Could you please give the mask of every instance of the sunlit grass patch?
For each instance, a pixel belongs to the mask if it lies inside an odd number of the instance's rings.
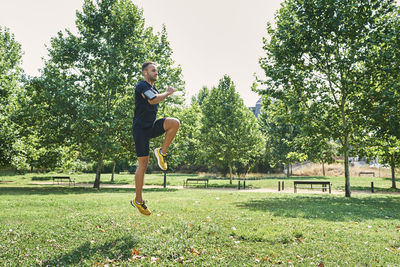
[[[322,262],[326,265],[400,265],[398,246],[400,242],[400,229],[399,196],[375,195],[365,195],[348,198],[330,195],[287,194],[188,189],[145,189],[144,196],[153,213],[149,218],[141,215],[128,204],[133,195],[133,188],[104,188],[99,191],[91,188],[38,186],[8,187],[0,188],[0,261],[2,265],[64,265],[89,266],[98,264],[133,265],[148,265],[153,262],[163,265],[179,264],[202,265],[229,265],[242,266],[260,264],[291,264],[313,265]]]

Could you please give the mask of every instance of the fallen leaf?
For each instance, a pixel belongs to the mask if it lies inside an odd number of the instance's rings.
[[[324,267],[325,266],[323,262],[320,262],[318,265],[318,267]]]
[[[200,252],[194,248],[193,248],[191,252],[193,255],[193,256],[200,255]]]
[[[264,257],[260,260],[265,262],[266,261],[270,261],[270,262],[272,261],[268,258],[270,257],[265,256],[267,257]]]
[[[400,226],[397,226],[394,228],[399,229],[400,227]]]
[[[139,255],[140,254],[140,250],[138,250],[135,248],[133,248],[131,252],[131,255]]]

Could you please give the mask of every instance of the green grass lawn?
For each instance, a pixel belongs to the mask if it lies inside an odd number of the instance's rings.
[[[229,265],[233,266],[272,265],[317,265],[322,262],[326,266],[338,265],[353,266],[398,266],[400,262],[400,195],[370,194],[354,195],[349,199],[339,195],[319,194],[300,194],[254,193],[233,190],[167,189],[145,189],[144,195],[153,214],[149,217],[142,216],[130,206],[129,201],[134,193],[132,188],[104,188],[100,190],[89,188],[61,186],[30,185],[33,177],[26,176],[13,183],[0,183],[0,266],[64,265],[149,265],[153,262],[163,265],[185,264],[207,266]],[[162,184],[162,175],[150,175],[147,179]],[[183,176],[171,176],[170,182],[179,184]],[[254,181],[254,188],[270,181]],[[16,177],[3,177],[3,180],[12,180]]]
[[[318,180],[331,181],[333,190],[344,190],[344,177],[320,177],[316,176],[310,177],[289,177],[291,178],[272,176],[266,177],[256,180],[252,177],[247,177],[246,186],[250,188],[269,188],[278,189],[278,181],[285,181],[285,190],[293,191],[293,180]],[[93,184],[95,176],[95,174],[65,174],[49,173],[45,174],[29,173],[24,175],[4,176],[0,178],[0,180],[7,181],[20,185],[30,185],[33,183],[52,183],[52,176],[59,175],[69,175],[78,183],[84,183]],[[375,191],[400,192],[400,190],[391,189],[391,178],[365,177],[351,177],[351,186],[352,190],[370,191],[371,186],[371,182],[374,182]],[[182,186],[185,179],[198,177],[200,175],[192,174],[167,173],[167,185],[176,186]],[[230,187],[235,188],[239,185],[236,177],[231,186],[229,180],[220,178],[210,177],[206,177],[210,179],[209,184],[210,187]],[[130,174],[115,174],[114,184],[120,185],[125,184],[133,184],[134,180],[134,175]],[[146,174],[145,181],[145,185],[163,185],[163,174]],[[111,184],[111,174],[102,174],[101,181],[104,184]],[[400,179],[397,179],[398,187],[400,187]]]

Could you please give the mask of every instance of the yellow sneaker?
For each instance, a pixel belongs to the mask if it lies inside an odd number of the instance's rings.
[[[151,215],[151,212],[147,207],[144,202],[144,201],[140,204],[138,204],[135,200],[131,200],[130,202],[132,206],[137,208],[141,214],[142,212],[142,214],[147,216]]]
[[[168,167],[167,168],[166,155],[161,154],[161,148],[156,148],[154,151],[155,154],[158,162],[159,167],[163,170],[166,171]]]

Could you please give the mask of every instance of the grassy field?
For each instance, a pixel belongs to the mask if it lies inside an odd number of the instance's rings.
[[[281,176],[273,175],[275,176],[259,176],[255,177],[247,176],[246,186],[250,188],[266,188],[277,189],[279,181],[285,181],[285,190],[293,191],[293,180],[318,180],[331,181],[333,190],[344,190],[344,177],[301,176],[295,176],[288,178]],[[93,184],[95,174],[65,174],[49,173],[45,174],[29,173],[24,175],[0,176],[0,181],[9,182],[6,184],[23,185],[27,185],[48,183],[52,183],[52,176],[57,175],[68,175],[80,184]],[[391,178],[365,177],[360,177],[356,176],[351,178],[351,186],[352,190],[370,191],[371,182],[374,182],[375,191],[388,192],[400,192],[400,190],[391,189]],[[221,188],[226,187],[237,188],[238,184],[237,177],[230,186],[229,180],[205,175],[187,174],[172,173],[167,175],[167,185],[172,186],[182,186],[185,179],[189,178],[206,177],[210,179],[209,184],[210,187]],[[116,174],[114,180],[113,184],[120,185],[133,184],[134,179],[134,175],[130,174]],[[145,185],[163,185],[163,174],[146,174]],[[101,178],[102,184],[111,184],[111,174],[102,174]],[[398,187],[400,187],[400,179],[397,179]]]
[[[145,189],[144,196],[153,212],[149,218],[141,215],[128,204],[133,194],[132,188],[105,188],[98,190],[90,188],[31,184],[49,175],[3,176],[0,185],[0,266],[65,265],[87,266],[122,265],[172,265],[179,264],[209,266],[225,265],[236,266],[271,265],[318,265],[322,263],[326,266],[338,265],[353,266],[398,266],[400,262],[400,195],[374,194],[355,194],[349,199],[339,195],[311,194],[254,193],[235,190],[179,189]],[[252,181],[252,186],[276,185],[277,179]],[[187,175],[169,175],[169,184],[180,184]],[[162,184],[162,175],[148,175],[148,182]],[[79,182],[92,181],[92,175],[75,177]],[[210,181],[222,185],[229,181]],[[122,183],[123,175],[115,178]],[[132,176],[127,175],[126,180],[131,182]],[[355,177],[352,182],[356,184]]]

